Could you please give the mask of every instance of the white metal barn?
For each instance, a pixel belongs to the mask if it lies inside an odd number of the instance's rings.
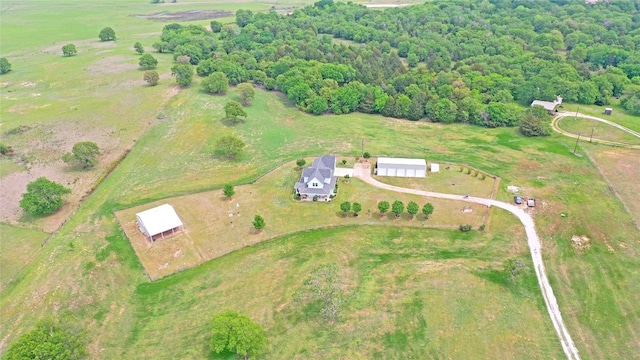
[[[150,240],[155,241],[157,237],[164,238],[166,232],[167,233],[174,234],[176,230],[181,230],[185,227],[172,206],[168,204],[162,205],[136,214],[138,229]]]
[[[424,159],[391,158],[381,157],[377,159],[376,170],[376,174],[380,176],[414,177],[426,177],[427,164]]]

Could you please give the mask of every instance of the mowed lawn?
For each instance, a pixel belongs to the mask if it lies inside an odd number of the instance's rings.
[[[232,200],[226,199],[220,190],[211,191],[165,199],[116,212],[116,216],[129,238],[140,260],[151,279],[156,279],[196,265],[250,245],[287,234],[319,228],[352,225],[405,226],[447,228],[456,228],[463,224],[470,224],[476,229],[486,222],[489,210],[485,206],[399,193],[379,189],[366,184],[358,179],[338,180],[339,187],[338,196],[330,202],[297,201],[293,199],[293,185],[299,178],[300,172],[294,163],[288,163],[261,178],[254,184],[238,186]],[[172,205],[185,224],[185,231],[154,242],[148,241],[137,228],[135,214],[164,203]],[[421,212],[411,220],[406,210],[398,219],[390,211],[382,218],[377,208],[377,203],[384,200],[390,202],[401,200],[405,205],[414,200],[421,207],[428,202],[434,204],[435,212],[427,220]],[[362,212],[356,218],[351,211],[345,218],[339,206],[343,201],[358,202],[362,205]],[[251,226],[256,213],[265,218],[267,225],[264,231],[258,232]]]
[[[640,138],[610,125],[595,120],[584,118],[564,117],[558,121],[558,128],[577,135],[580,134],[582,142],[589,142],[592,136],[592,129],[593,131],[593,139],[597,139],[616,142],[631,145],[640,145]],[[606,116],[601,116],[601,118],[609,120]]]
[[[123,338],[125,346],[106,350],[123,358],[153,359],[157,357],[191,359],[212,358],[208,346],[212,315],[222,310],[233,309],[250,316],[266,329],[270,349],[263,358],[286,359],[325,359],[348,358],[383,359],[467,358],[472,359],[505,358],[549,359],[563,357],[539,293],[522,233],[516,236],[473,232],[466,234],[457,231],[392,227],[351,226],[290,235],[254,246],[156,282],[139,285],[136,289],[131,333]],[[326,263],[337,263],[348,295],[340,320],[332,325],[323,323],[318,314],[319,304],[302,305],[293,300],[293,294],[313,268]],[[514,283],[509,282],[501,267],[501,261],[508,257],[520,257],[527,265],[528,273]],[[516,230],[518,225],[511,222],[511,227],[502,230]]]
[[[640,117],[629,113],[619,105],[619,101],[614,98],[612,100],[613,104],[611,104],[604,106],[577,104],[564,103],[561,110],[572,112],[577,111],[581,113],[602,118],[619,124],[632,130],[640,132]],[[605,115],[604,111],[607,107],[612,109],[613,111],[611,115]]]

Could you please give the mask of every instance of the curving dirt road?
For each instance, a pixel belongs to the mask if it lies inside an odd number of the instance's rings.
[[[370,164],[366,163],[355,164],[353,176],[360,179],[369,184],[386,190],[444,199],[465,201],[484,205],[488,207],[495,206],[506,210],[517,216],[525,228],[528,243],[539,285],[541,289],[545,303],[554,327],[559,337],[563,349],[568,359],[573,360],[580,360],[578,351],[563,321],[560,310],[553,292],[548,280],[541,255],[541,244],[535,229],[535,225],[532,217],[521,209],[513,205],[496,200],[474,197],[465,197],[461,195],[446,194],[406,188],[391,185],[380,182],[372,178],[370,168]]]
[[[640,133],[613,122],[607,120],[592,116],[579,113],[571,112],[559,112],[553,119],[551,124],[552,129],[557,132],[566,136],[574,138],[578,138],[578,135],[568,132],[559,128],[558,124],[557,124],[559,120],[565,117],[575,117],[584,118],[601,122],[619,129],[639,138],[640,138]],[[616,146],[635,149],[640,149],[640,145],[634,145],[599,139],[595,139],[591,140],[596,143],[600,143],[608,145]],[[585,138],[584,136],[581,138]]]

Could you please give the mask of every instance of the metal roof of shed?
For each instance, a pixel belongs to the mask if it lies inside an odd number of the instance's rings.
[[[426,160],[422,159],[397,158],[378,157],[380,158],[377,159],[378,165],[422,165],[426,167]]]
[[[153,236],[178,227],[183,226],[183,224],[172,206],[168,204],[164,204],[159,206],[136,214],[136,215],[150,236]]]

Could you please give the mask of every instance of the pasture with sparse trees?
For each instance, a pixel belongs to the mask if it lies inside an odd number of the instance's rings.
[[[73,318],[72,336],[79,328],[87,328],[86,358],[185,358],[236,357],[237,351],[212,353],[212,317],[223,309],[233,309],[259,323],[268,335],[268,345],[254,357],[289,359],[304,354],[327,358],[431,358],[454,354],[469,358],[561,358],[563,354],[540,295],[521,224],[501,209],[472,205],[473,212],[460,212],[466,204],[386,191],[368,186],[356,177],[341,188],[335,203],[293,202],[292,185],[301,177],[294,160],[336,153],[342,158],[361,156],[363,139],[368,155],[426,158],[440,163],[455,162],[503,177],[493,181],[452,169],[457,176],[471,179],[463,184],[445,171],[425,179],[388,179],[390,184],[443,192],[514,201],[506,185],[517,185],[540,202],[533,215],[543,243],[544,263],[569,330],[583,358],[633,358],[639,349],[634,331],[640,325],[636,302],[640,289],[631,269],[638,268],[638,244],[627,240],[638,231],[623,204],[638,192],[634,151],[580,141],[573,156],[574,140],[557,135],[528,138],[520,134],[531,99],[552,100],[558,93],[566,99],[562,109],[603,117],[601,103],[615,110],[607,119],[637,130],[638,81],[633,26],[638,10],[627,0],[590,4],[556,1],[478,3],[465,0],[443,3],[406,0],[419,6],[376,10],[345,2],[301,0],[285,2],[294,9],[290,16],[279,15],[266,3],[186,4],[160,9],[146,2],[85,0],[82,5],[59,2],[20,2],[19,10],[2,13],[0,73],[10,61],[15,67],[2,77],[2,142],[14,155],[0,157],[2,183],[0,255],[0,352],[5,354],[48,313]],[[347,291],[336,325],[322,323],[322,300],[292,301],[293,293],[313,270],[326,263],[336,263]],[[174,204],[188,231],[151,244],[132,241],[121,230],[135,223],[135,213],[168,202]],[[18,206],[24,187],[41,173],[74,190],[63,207],[46,217],[24,215]],[[198,84],[214,71],[225,73],[230,84],[254,83],[255,96],[248,111],[255,120],[231,130],[221,119],[226,102],[243,100],[236,89],[218,96],[207,95]],[[132,47],[135,41],[151,45],[159,77],[166,78],[173,65],[190,65],[191,76],[182,89],[167,81],[157,86],[131,86],[142,82]],[[438,211],[414,221],[392,221],[373,215],[382,199],[397,199],[407,205],[432,201]],[[75,171],[59,161],[76,141],[97,140],[103,153],[92,171]],[[217,141],[226,134],[246,141],[241,155],[228,162],[216,149]],[[367,216],[336,217],[338,203],[359,201]],[[219,11],[211,32],[204,27],[211,19],[186,21],[186,17],[204,9]],[[107,24],[118,30],[118,41],[97,42],[96,33]],[[73,40],[82,56],[60,58],[60,47]],[[233,202],[220,200],[224,183],[237,184]],[[268,231],[253,231],[256,212],[270,221]],[[591,123],[563,121],[560,125],[582,133]],[[148,20],[161,11],[176,18],[163,24]],[[458,225],[466,224],[485,231],[459,232]],[[589,243],[580,248],[571,240],[574,233]],[[382,114],[416,121],[411,123],[368,114]],[[510,282],[512,265],[523,270]],[[594,135],[608,136],[604,124]],[[526,337],[513,336],[515,328]]]

